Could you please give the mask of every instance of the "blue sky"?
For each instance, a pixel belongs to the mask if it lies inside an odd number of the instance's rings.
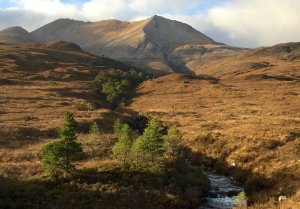
[[[175,19],[189,24],[217,41],[236,46],[249,47],[265,46],[285,42],[295,42],[300,41],[300,0],[0,0],[0,30],[12,26],[21,26],[30,31],[59,18],[69,18],[86,21],[98,21],[111,18],[123,20],[133,21],[149,17],[156,14],[171,19]]]
[[[205,11],[210,8],[219,4],[226,2],[226,0],[199,0],[195,7],[190,7],[183,13],[188,14],[194,14],[201,11]],[[17,5],[14,3],[18,1],[8,0],[0,0],[0,8],[4,9],[16,6]],[[88,2],[90,1],[88,0],[60,0],[60,2],[69,4],[73,4],[79,6],[79,7],[83,5]],[[46,1],[48,0],[44,0]],[[188,2],[187,4],[189,4]]]

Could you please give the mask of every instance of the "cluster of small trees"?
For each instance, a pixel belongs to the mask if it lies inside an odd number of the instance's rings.
[[[133,132],[127,124],[121,124],[119,120],[116,121],[115,126],[115,131],[118,135],[118,140],[114,146],[112,150],[114,158],[118,160],[124,166],[129,166],[135,169],[158,170],[164,167],[164,163],[166,159],[176,158],[180,152],[182,148],[181,140],[182,136],[176,126],[171,126],[168,130],[166,135],[163,135],[163,128],[161,124],[156,117],[152,117],[149,121],[146,128],[141,136],[134,139],[134,136]]]
[[[112,108],[116,107],[121,100],[122,97],[127,97],[132,90],[139,84],[148,78],[141,72],[138,72],[134,70],[124,71],[117,69],[109,69],[111,70],[107,70],[99,72],[99,73],[94,80],[94,84],[96,85],[97,90],[98,90],[106,96],[106,99],[110,106]]]
[[[176,126],[172,126],[167,130],[167,134],[163,134],[164,129],[156,117],[151,117],[142,135],[138,136],[137,133],[132,130],[128,124],[124,124],[120,119],[116,120],[113,128],[115,133],[118,137],[118,140],[112,149],[113,158],[117,160],[125,167],[130,167],[135,169],[156,170],[163,169],[165,160],[176,158],[180,152],[182,148],[181,140],[182,136]],[[65,177],[74,174],[75,168],[73,162],[83,159],[84,155],[82,145],[76,141],[76,121],[75,121],[72,113],[66,111],[64,124],[59,130],[59,139],[43,146],[40,152],[44,170],[55,177]],[[100,128],[95,121],[91,126],[89,135],[89,139],[93,141],[100,138]]]

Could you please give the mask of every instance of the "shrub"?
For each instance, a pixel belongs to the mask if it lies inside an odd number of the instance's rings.
[[[101,131],[100,133],[100,129],[97,123],[98,122],[93,122],[90,128],[89,135],[89,139],[93,141],[98,139],[100,135]]]
[[[268,183],[267,180],[260,176],[255,176],[248,178],[245,184],[245,191],[247,195],[250,195],[256,192],[258,192],[262,190],[267,188],[268,187]]]
[[[277,140],[266,140],[262,143],[264,143],[264,146],[266,149],[273,150],[279,147],[280,146],[284,145],[283,144],[281,141]]]
[[[218,135],[214,133],[204,133],[200,135],[196,138],[196,142],[200,143],[198,144],[205,147],[206,147],[216,142],[218,138]]]
[[[125,125],[121,120],[119,117],[114,123],[113,125],[113,129],[115,134],[120,134],[124,125]]]
[[[165,153],[167,157],[176,157],[182,149],[182,135],[175,125],[172,125],[168,130],[167,134],[164,138],[164,145]]]

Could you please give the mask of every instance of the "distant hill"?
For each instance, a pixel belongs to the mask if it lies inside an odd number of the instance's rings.
[[[0,43],[8,43],[12,44],[27,43],[34,43],[36,42],[30,33],[29,33],[24,29],[22,27],[16,26],[18,27],[11,27],[4,30],[0,31]]]
[[[198,58],[190,60],[186,65],[188,69],[198,75],[209,75],[217,78],[230,79],[234,78],[249,79],[271,79],[269,78],[280,80],[300,80],[299,70],[300,68],[300,42],[296,43],[288,43],[280,44],[269,47],[260,47],[260,48],[244,50],[232,52],[231,50],[226,52],[225,48],[222,55],[222,51],[214,52],[209,52]]]

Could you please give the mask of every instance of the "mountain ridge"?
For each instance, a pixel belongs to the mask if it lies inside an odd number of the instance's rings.
[[[141,69],[153,75],[163,75],[172,73],[199,74],[212,74],[218,76],[222,75],[219,69],[223,68],[223,74],[227,72],[228,66],[234,67],[233,71],[235,72],[237,68],[248,71],[255,67],[265,65],[251,60],[251,64],[231,65],[225,64],[229,58],[235,62],[240,62],[236,57],[241,57],[244,59],[253,56],[276,56],[280,59],[299,59],[297,43],[289,44],[280,44],[270,47],[262,47],[254,49],[247,49],[231,46],[217,42],[187,24],[155,15],[147,19],[131,22],[112,19],[104,20],[97,22],[87,22],[69,19],[58,19],[39,28],[29,33],[24,29],[20,27],[13,27],[0,31],[0,42],[17,44],[24,43],[36,43],[47,44],[59,41],[75,43],[81,49],[94,55],[108,57]],[[70,45],[73,49],[78,48]]]
[[[30,33],[37,40],[44,43],[50,41],[60,40],[69,42],[73,42],[79,45],[82,49],[99,56],[103,55],[110,58],[116,59],[143,69],[152,73],[156,71],[160,74],[176,72],[187,72],[184,68],[184,58],[180,57],[180,62],[176,63],[173,62],[173,57],[178,55],[176,48],[186,45],[201,45],[210,44],[219,46],[224,45],[215,41],[187,24],[157,16],[154,16],[147,19],[132,22],[115,20],[105,20],[97,22],[85,22],[68,19],[59,19],[40,28]],[[169,55],[175,52],[174,56]]]

